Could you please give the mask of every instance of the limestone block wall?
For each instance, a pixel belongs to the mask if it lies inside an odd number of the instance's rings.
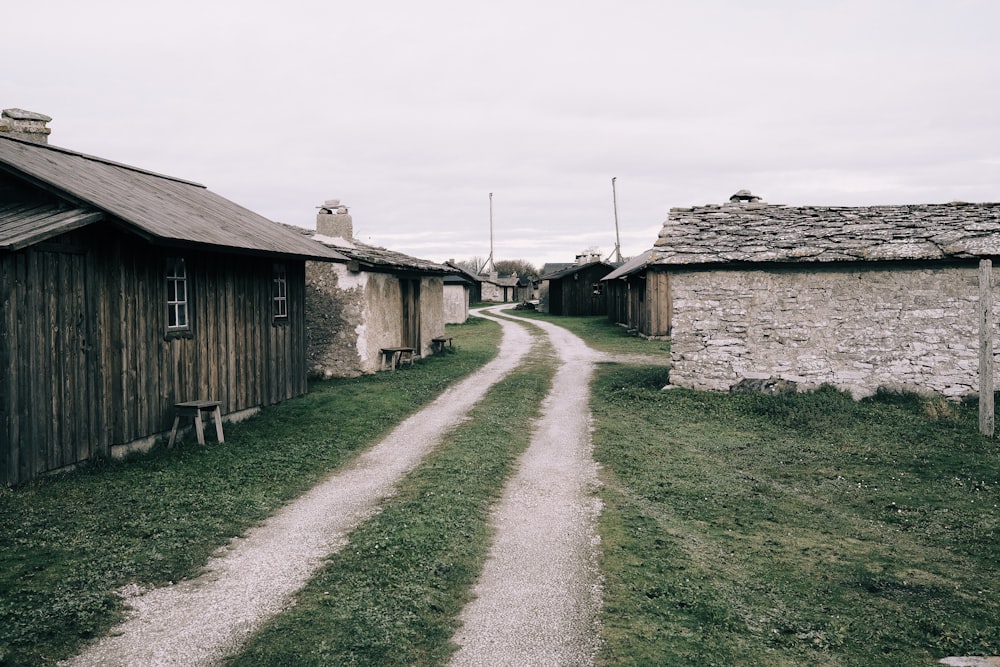
[[[954,398],[978,391],[978,276],[976,266],[941,268],[923,266],[892,268],[881,267],[853,269],[822,268],[739,271],[680,271],[671,273],[673,307],[671,384],[722,391],[745,378],[758,379],[776,376],[812,389],[826,382],[850,391],[856,398],[874,393],[879,387],[937,393]]]

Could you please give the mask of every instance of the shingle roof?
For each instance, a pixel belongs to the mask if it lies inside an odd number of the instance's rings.
[[[286,255],[344,261],[344,257],[287,230],[275,223],[210,191],[202,185],[52,146],[0,136],[0,168],[69,200],[82,211],[100,211],[121,222],[140,235],[155,241],[212,246],[251,253]],[[49,218],[45,224],[56,225],[56,220]],[[66,225],[76,224],[66,219]]]
[[[16,203],[0,203],[0,249],[14,251],[34,244],[56,235],[99,221],[105,217],[103,213],[94,209],[46,202],[18,202]]]
[[[541,276],[539,280],[558,280],[578,272],[582,270],[600,266],[606,267],[609,273],[613,271],[614,267],[604,262],[591,262],[583,264],[574,264],[566,268]]]
[[[602,281],[612,280],[641,271],[649,264],[654,262],[657,257],[655,250],[649,249],[620,266],[602,279]]]
[[[651,263],[662,265],[682,265],[775,262],[859,262],[894,260],[933,260],[953,258],[971,258],[1000,255],[1000,203],[960,203],[921,205],[851,207],[794,207],[753,202],[731,202],[726,204],[672,209],[654,244],[656,257]]]
[[[370,269],[379,270],[406,271],[436,274],[447,274],[456,273],[456,270],[447,266],[394,251],[353,241],[321,235],[313,230],[303,229],[298,231],[318,244],[330,248],[352,260],[356,261]]]

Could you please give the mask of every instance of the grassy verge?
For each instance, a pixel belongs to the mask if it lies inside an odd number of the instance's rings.
[[[523,317],[551,322],[567,329],[582,338],[593,348],[600,351],[615,354],[631,354],[664,355],[669,358],[669,340],[649,340],[628,333],[626,329],[610,322],[606,316],[557,316],[530,310],[514,311],[511,306],[510,314]]]
[[[536,417],[552,377],[551,353],[534,352],[531,361],[495,387],[472,412],[470,421],[448,436],[424,464],[402,482],[398,492],[376,517],[354,531],[347,546],[332,557],[308,586],[297,594],[294,607],[273,620],[242,652],[228,661],[229,667],[281,665],[443,665],[451,653],[450,639],[457,627],[456,619],[487,555],[491,536],[487,516],[513,469],[516,457],[530,444],[529,420]]]
[[[455,339],[456,354],[435,355],[399,372],[315,383],[308,395],[268,408],[248,422],[226,425],[226,445],[185,445],[121,461],[96,462],[82,470],[0,492],[0,665],[45,665],[72,654],[83,640],[105,633],[118,618],[122,607],[114,591],[130,582],[150,586],[195,575],[214,550],[317,482],[461,377],[482,366],[495,355],[500,333],[496,324],[474,318],[467,324],[448,328]]]
[[[912,397],[884,396],[858,403],[833,390],[785,397],[713,394],[680,390],[663,392],[664,371],[610,366],[600,373],[595,387],[596,455],[604,466],[606,509],[601,520],[603,566],[606,577],[603,664],[906,665],[931,664],[945,655],[1000,654],[1000,599],[996,573],[1000,558],[1000,459],[996,442],[977,435],[975,409]]]

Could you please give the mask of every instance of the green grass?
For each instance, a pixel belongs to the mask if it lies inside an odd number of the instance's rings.
[[[976,407],[888,394],[857,402],[832,389],[790,396],[662,390],[666,370],[613,365],[601,366],[594,384],[595,453],[602,465],[604,512],[600,520],[604,592],[602,665],[930,665],[945,655],[1000,654],[1000,598],[996,576],[1000,560],[1000,445],[978,435]],[[113,590],[130,582],[151,586],[197,574],[212,551],[324,477],[452,383],[492,358],[500,334],[497,325],[478,319],[451,329],[457,354],[436,356],[396,373],[317,383],[308,396],[271,407],[248,423],[227,425],[226,445],[184,446],[120,462],[106,462],[0,494],[0,665],[53,664],[111,626],[121,609]],[[486,516],[529,433],[528,423],[550,379],[549,353],[535,351],[535,363],[508,377],[403,485],[382,512],[360,528],[299,595],[295,607],[275,619],[231,664],[443,664],[452,652],[448,641],[489,544]],[[518,310],[517,315],[548,319],[575,331],[598,349],[620,353],[666,353],[668,343],[634,338],[602,318],[551,317]]]
[[[1000,654],[1000,597],[995,575],[1000,561],[1000,458],[996,441],[978,436],[975,408],[888,394],[858,403],[833,389],[784,397],[749,394],[727,395],[681,390],[661,391],[665,371],[611,366],[599,372],[594,399],[596,457],[604,465],[606,509],[601,519],[603,567],[606,578],[602,664],[795,665],[928,665],[945,655]]]
[[[663,356],[669,359],[669,340],[649,340],[628,333],[626,329],[613,323],[605,316],[557,316],[530,310],[516,311],[511,308],[501,312],[517,316],[547,321],[560,325],[582,338],[593,348],[600,351],[615,354],[639,354]]]
[[[471,413],[471,420],[451,434],[416,472],[408,477],[382,511],[352,534],[348,546],[332,556],[307,587],[298,593],[293,607],[270,622],[239,655],[229,660],[229,666],[340,665],[443,665],[455,647],[449,642],[458,625],[456,620],[487,555],[491,537],[487,516],[513,469],[516,457],[530,444],[530,420],[536,416],[552,377],[551,353],[534,351],[532,361],[498,384]]]
[[[215,549],[309,488],[455,382],[493,358],[500,333],[497,324],[476,318],[463,325],[448,327],[455,340],[455,354],[436,355],[398,372],[314,383],[308,395],[270,407],[249,421],[226,425],[226,444],[202,447],[188,443],[120,461],[98,461],[73,473],[47,478],[19,488],[0,491],[0,665],[45,665],[72,654],[84,640],[107,632],[123,609],[115,590],[129,583],[152,586],[196,575]]]

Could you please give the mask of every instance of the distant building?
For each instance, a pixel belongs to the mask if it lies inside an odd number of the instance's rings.
[[[603,278],[614,270],[614,266],[600,260],[600,256],[596,254],[582,254],[577,256],[577,262],[539,277],[539,311],[558,315],[570,315],[574,316],[593,315],[603,315],[607,313],[607,300]]]

